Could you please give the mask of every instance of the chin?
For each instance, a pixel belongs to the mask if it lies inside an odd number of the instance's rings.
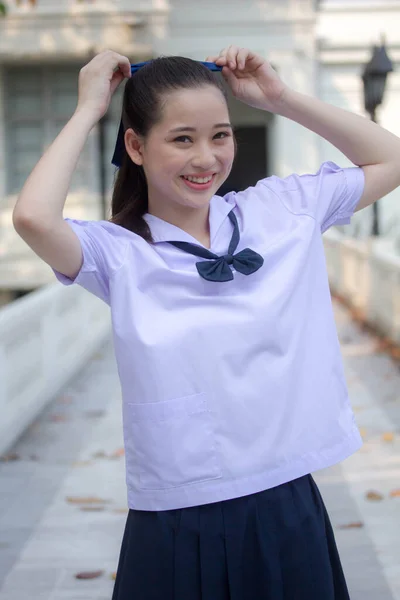
[[[184,206],[189,207],[195,209],[199,209],[203,208],[209,204],[212,197],[213,196],[208,196],[201,199],[199,197],[196,201],[196,199],[186,198],[183,202]]]
[[[196,208],[202,208],[210,203],[211,198],[215,195],[215,191],[207,191],[207,193],[199,194],[186,194],[184,195],[180,194],[180,199],[177,201],[181,204],[187,207]]]

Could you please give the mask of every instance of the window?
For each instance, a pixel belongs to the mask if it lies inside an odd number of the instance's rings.
[[[46,149],[52,142],[72,115],[76,107],[78,92],[78,84],[79,66],[58,66],[44,67],[27,66],[23,67],[12,67],[5,70],[4,92],[5,96],[5,116],[6,184],[6,193],[18,194],[29,174]],[[89,139],[80,157],[71,185],[71,191],[76,191],[83,188],[88,189],[96,169],[90,150],[93,142]]]

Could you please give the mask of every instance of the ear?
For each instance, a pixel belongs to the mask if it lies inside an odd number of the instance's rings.
[[[136,164],[140,166],[143,164],[142,148],[143,144],[142,138],[131,128],[126,130],[124,137],[125,144],[126,150],[132,161]]]

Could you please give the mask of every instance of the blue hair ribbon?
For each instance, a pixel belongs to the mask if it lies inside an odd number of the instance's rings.
[[[221,67],[217,65],[213,62],[206,62],[198,61],[204,66],[211,71],[222,71],[222,67]],[[133,74],[139,70],[142,67],[152,62],[152,60],[143,62],[139,63],[133,64],[131,66],[131,73]]]
[[[113,165],[119,168],[122,163],[122,159],[125,151],[124,134],[124,129],[123,124],[121,119],[119,127],[114,153],[111,161]],[[219,66],[212,62],[206,62],[198,61],[204,66],[211,71],[222,71],[222,67]],[[138,71],[141,67],[153,61],[149,61],[133,64],[131,66],[131,73],[132,75]]]

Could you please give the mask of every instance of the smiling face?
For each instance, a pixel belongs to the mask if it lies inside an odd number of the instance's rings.
[[[149,212],[166,219],[168,214],[195,209],[208,208],[209,201],[229,175],[234,158],[235,146],[226,101],[220,90],[211,85],[199,88],[177,90],[169,93],[163,100],[161,118],[151,129],[145,139],[140,139],[130,130],[126,131],[125,138],[128,153],[134,162],[143,166],[148,185],[148,196]]]

